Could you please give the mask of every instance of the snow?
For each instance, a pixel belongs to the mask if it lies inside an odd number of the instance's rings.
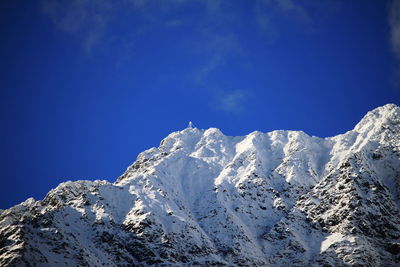
[[[331,235],[327,236],[323,242],[321,243],[320,252],[321,253],[322,253],[328,249],[331,245],[344,241],[354,242],[355,241],[355,237],[351,236],[344,236],[343,234],[339,233],[332,233]]]
[[[76,247],[82,247],[90,256],[79,254],[94,266],[99,261],[112,265],[111,255],[104,251],[120,251],[124,255],[130,254],[121,245],[140,241],[142,246],[151,248],[155,255],[168,254],[166,262],[172,263],[174,250],[194,261],[204,262],[210,260],[234,266],[233,262],[243,260],[248,265],[260,266],[273,265],[281,266],[296,260],[305,265],[339,247],[361,246],[361,241],[348,232],[349,219],[336,220],[335,216],[344,213],[345,207],[355,204],[360,197],[366,201],[383,194],[388,204],[399,199],[398,189],[400,173],[400,109],[394,105],[386,105],[368,113],[352,131],[334,137],[322,138],[308,135],[301,131],[287,131],[279,130],[266,133],[256,131],[244,136],[233,137],[224,135],[218,128],[196,129],[191,122],[186,129],[172,133],[160,142],[160,146],[140,153],[137,159],[115,183],[104,181],[83,181],[62,183],[48,194],[43,202],[30,199],[11,209],[0,212],[0,232],[8,233],[9,225],[23,222],[22,217],[37,216],[49,216],[50,226],[42,227],[32,232],[32,242],[43,243],[39,248],[50,262],[58,262],[57,255],[40,235],[49,236],[57,234],[70,237],[69,242]],[[93,242],[100,239],[103,233],[107,233],[119,241],[117,246],[111,240],[106,244]],[[367,181],[367,188],[360,188],[356,182],[358,176]],[[195,256],[187,248],[201,248],[202,254]],[[377,180],[390,189],[380,191]],[[365,211],[379,215],[379,209],[370,208]],[[136,263],[137,259],[127,257],[130,264]],[[72,255],[78,253],[73,249],[66,249]],[[362,209],[348,209],[355,214]],[[348,166],[355,166],[351,173]],[[78,265],[72,260],[69,265]]]

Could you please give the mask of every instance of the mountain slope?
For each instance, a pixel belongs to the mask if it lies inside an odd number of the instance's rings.
[[[104,181],[83,181],[62,183],[41,201],[31,199],[0,213],[0,266],[140,266],[157,265],[178,266],[183,264],[209,266],[310,266],[395,266],[400,264],[400,108],[392,103],[369,112],[352,131],[330,138],[311,137],[303,132],[293,131],[254,132],[244,137],[227,137],[217,129],[202,130],[190,128],[171,134],[161,142],[160,146],[141,153],[137,159],[115,183]]]

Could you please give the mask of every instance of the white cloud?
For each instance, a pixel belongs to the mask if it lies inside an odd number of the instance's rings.
[[[392,0],[389,5],[389,14],[388,19],[389,17],[390,35],[390,43],[392,51],[396,59],[400,61],[400,0]],[[400,87],[400,62],[398,62],[397,70],[396,68],[394,71],[394,77],[393,82],[395,87]]]
[[[237,115],[238,114],[242,113],[245,109],[248,100],[250,96],[250,95],[247,91],[241,90],[235,90],[231,91],[225,91],[221,92],[218,94],[217,99],[216,108],[225,112]]]
[[[281,33],[285,31],[282,27],[282,20],[290,23],[283,23],[288,27],[307,33],[317,32],[320,22],[334,14],[337,9],[341,6],[341,0],[322,0],[324,1],[306,0],[299,1],[293,0],[256,0],[254,7],[254,18],[260,29],[264,31],[268,38],[272,41],[276,40]]]
[[[390,34],[390,42],[393,52],[397,58],[398,59],[400,60],[400,0],[392,0],[390,4],[389,14]]]
[[[184,21],[183,17],[176,18],[170,15],[178,8],[190,2],[183,0],[120,0],[118,1],[110,0],[41,0],[41,12],[50,19],[58,29],[75,37],[81,44],[83,49],[90,54],[94,48],[101,44],[105,45],[113,40],[119,40],[121,47],[126,43],[132,43],[132,39],[136,39],[140,35],[157,27],[173,28],[182,25]],[[125,12],[125,14],[137,18],[138,23],[133,24],[129,31],[116,33],[111,30],[114,22],[118,22],[120,12]]]
[[[227,58],[233,55],[238,55],[242,54],[242,50],[240,42],[237,37],[234,33],[227,33],[223,35],[216,34],[207,30],[202,32],[205,42],[193,47],[194,50],[193,53],[198,53],[200,50],[203,55],[204,59],[203,64],[200,64],[198,69],[196,69],[192,75],[195,81],[199,84],[207,84],[209,81],[209,76],[214,72],[223,67],[226,63]]]
[[[272,35],[272,38],[276,38],[278,30],[275,22],[279,19],[283,19],[288,18],[297,22],[293,25],[297,27],[300,26],[302,30],[308,30],[312,29],[313,25],[313,19],[304,6],[304,2],[300,3],[292,0],[257,0],[254,7],[255,17],[256,21],[261,29],[267,32],[267,34]]]
[[[283,12],[293,13],[291,14],[297,19],[303,22],[304,24],[309,25],[312,23],[312,19],[310,15],[305,8],[305,7],[291,0],[281,0],[276,2],[277,8]]]
[[[158,27],[162,27],[171,29],[185,25],[189,25],[205,41],[202,43],[210,56],[209,62],[214,65],[216,61],[223,62],[224,55],[231,53],[236,53],[240,43],[234,35],[234,29],[239,28],[244,22],[240,14],[241,10],[236,10],[230,1],[214,0],[122,0],[118,1],[108,0],[41,0],[43,13],[49,17],[60,30],[78,37],[86,51],[91,51],[93,47],[106,42],[111,39],[117,39],[126,42],[139,35],[152,30]],[[258,24],[266,35],[274,35],[273,31],[265,31],[276,19],[294,18],[307,28],[311,23],[311,17],[307,11],[307,7],[292,0],[258,0],[250,3],[254,8],[256,20],[252,22]],[[121,11],[137,18],[129,33],[119,33],[111,32],[112,27],[110,24],[116,21]],[[193,8],[194,5],[199,12],[205,11],[201,19],[196,19],[181,11],[188,7]],[[209,48],[214,46],[214,52]],[[237,48],[232,49],[233,44]]]
[[[112,18],[112,12],[114,5],[108,0],[100,0],[96,1],[84,0],[43,0],[41,7],[43,13],[49,17],[57,28],[69,34],[82,36],[82,46],[86,52],[90,53],[93,47],[97,45],[100,42],[107,31],[108,24]]]

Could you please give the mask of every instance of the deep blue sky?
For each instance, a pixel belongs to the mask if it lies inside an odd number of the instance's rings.
[[[244,135],[256,130],[265,132],[277,129],[302,130],[309,134],[323,137],[332,136],[352,129],[367,111],[387,103],[400,104],[400,75],[396,76],[399,68],[400,49],[399,2],[355,0],[348,1],[330,0],[325,1],[263,0],[208,1],[156,0],[98,0],[45,0],[39,1],[5,0],[0,2],[0,85],[1,153],[0,208],[7,208],[31,197],[41,200],[50,189],[67,180],[90,179],[106,179],[113,182],[135,160],[138,153],[158,144],[170,132],[183,129],[190,120],[199,128],[218,127],[227,135]]]

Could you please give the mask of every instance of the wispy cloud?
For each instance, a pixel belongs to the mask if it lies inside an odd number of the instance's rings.
[[[232,57],[241,57],[240,62],[247,62],[247,53],[243,47],[243,40],[240,39],[235,30],[243,25],[258,27],[261,33],[272,43],[279,38],[279,32],[287,30],[278,27],[282,21],[288,20],[293,23],[287,23],[302,32],[307,32],[309,33],[314,31],[314,18],[308,8],[312,5],[315,15],[323,11],[327,14],[334,10],[333,0],[326,0],[324,5],[311,2],[307,5],[291,0],[258,0],[251,3],[250,8],[255,20],[251,21],[243,21],[243,17],[237,13],[238,9],[232,11],[229,1],[211,0],[203,2],[207,4],[207,18],[197,25],[200,34],[205,42],[201,43],[201,48],[194,46],[194,49],[201,52],[204,56],[204,62],[197,67],[190,76],[205,92],[215,99],[215,105],[216,109],[233,115],[238,115],[244,111],[252,95],[252,90],[233,89],[215,92],[214,88],[223,88],[219,81],[214,81],[213,76],[220,71],[223,71],[231,61]]]
[[[41,7],[42,13],[51,19],[55,26],[62,31],[76,37],[80,40],[85,51],[90,55],[97,46],[106,44],[112,40],[119,40],[122,46],[127,43],[132,43],[131,40],[157,26],[161,26],[169,28],[181,25],[183,20],[174,18],[168,18],[169,13],[184,3],[184,0],[171,0],[167,1],[155,0],[123,0],[119,1],[107,0],[41,0]],[[127,14],[138,19],[139,23],[133,24],[129,31],[122,31],[118,33],[111,31],[114,22],[118,20],[121,13]]]
[[[388,19],[389,17],[390,35],[390,43],[392,51],[397,60],[400,61],[400,0],[392,0],[389,5],[389,14]],[[394,73],[394,84],[396,87],[400,87],[400,62],[398,62],[398,65]]]
[[[393,52],[396,57],[396,58],[400,60],[400,0],[392,0],[390,4],[389,13],[390,35],[390,42]]]
[[[265,31],[271,38],[276,39],[279,31],[277,24],[277,20],[288,19],[294,22],[293,26],[299,27],[300,26],[302,30],[310,31],[313,27],[313,20],[311,16],[302,3],[291,1],[293,0],[257,0],[254,8],[255,18],[257,23],[261,30]]]
[[[237,51],[240,44],[235,36],[235,28],[242,23],[244,18],[239,13],[241,9],[233,8],[231,1],[211,0],[195,0],[191,1],[183,0],[122,0],[118,1],[108,0],[42,0],[42,12],[49,17],[59,29],[69,34],[78,36],[82,41],[82,47],[89,52],[98,45],[109,39],[111,35],[120,34],[130,36],[126,37],[118,36],[113,39],[124,39],[131,38],[158,27],[173,28],[188,24],[208,42],[205,46],[206,50],[213,46],[217,52],[213,52],[210,61],[216,62],[216,58],[222,58],[221,54],[227,55],[228,46],[233,44],[237,47],[229,51]],[[245,5],[249,7],[253,6],[254,16],[259,27],[268,35],[272,35],[279,30],[273,27],[273,21],[287,18],[293,18],[305,28],[311,28],[313,18],[305,6],[293,0],[258,0]],[[122,12],[126,12],[136,19],[129,33],[117,33],[111,32],[110,24],[117,20]],[[190,6],[205,12],[199,20],[193,19],[184,12],[176,12]]]
[[[215,96],[215,108],[230,114],[237,115],[243,113],[248,105],[248,102],[251,97],[251,93],[249,91],[241,90],[234,90],[230,91],[221,91],[216,93]]]
[[[272,43],[283,33],[289,28],[295,29],[304,33],[312,33],[319,30],[319,23],[324,19],[335,13],[335,11],[341,6],[341,0],[328,0],[320,1],[306,0],[302,1],[290,0],[256,0],[254,6],[254,18],[258,26],[267,36]],[[282,25],[286,25],[286,28],[282,28]]]
[[[198,44],[204,46],[202,47],[196,48],[204,54],[204,62],[193,72],[194,80],[200,85],[209,83],[209,76],[214,72],[223,67],[226,63],[227,58],[233,55],[238,55],[242,53],[242,50],[240,42],[237,37],[235,33],[225,33],[224,35],[216,34],[212,32],[206,32],[204,38],[207,44]]]
[[[82,36],[82,47],[89,53],[93,50],[91,49],[99,43],[108,30],[108,25],[113,16],[112,12],[115,6],[110,1],[104,0],[93,1],[85,0],[58,0],[54,1],[48,0],[43,0],[41,8],[43,13],[51,18],[56,27],[65,32],[72,35],[78,35]]]
[[[159,29],[174,30],[180,27],[190,27],[195,37],[184,41],[189,42],[187,54],[200,55],[201,61],[186,74],[187,80],[191,82],[190,87],[197,87],[207,95],[215,99],[218,110],[232,114],[238,114],[243,111],[251,93],[240,89],[233,89],[216,93],[211,88],[224,88],[223,84],[214,77],[219,73],[223,73],[231,62],[240,57],[240,62],[247,62],[247,53],[252,53],[243,49],[244,40],[240,39],[236,30],[245,27],[254,27],[260,30],[260,34],[269,36],[265,39],[273,40],[279,37],[279,32],[285,30],[278,27],[282,20],[288,20],[296,22],[288,24],[294,27],[302,27],[306,32],[314,27],[314,19],[304,2],[314,7],[314,14],[319,1],[315,1],[273,0],[239,1],[235,2],[248,9],[248,16],[243,16],[242,10],[230,1],[218,0],[122,0],[118,1],[110,0],[41,0],[43,14],[50,18],[58,29],[77,38],[86,53],[90,55],[106,50],[108,46],[112,46],[114,52],[115,62],[126,62],[131,59],[130,55],[142,35]],[[118,22],[121,13],[126,18],[133,18],[130,28],[120,28]],[[188,6],[190,10],[198,10],[198,17],[191,17],[190,13],[184,11]],[[335,0],[324,0],[324,4]]]

